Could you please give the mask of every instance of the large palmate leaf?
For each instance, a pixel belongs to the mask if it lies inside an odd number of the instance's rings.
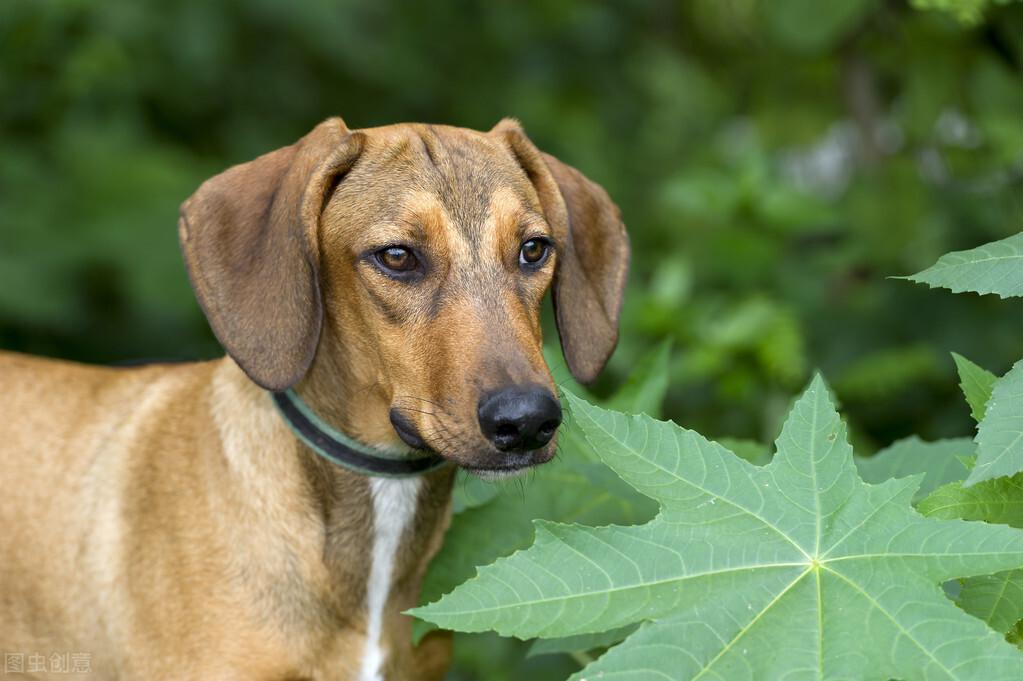
[[[660,415],[668,388],[672,342],[668,340],[657,345],[639,359],[626,381],[604,403],[607,407],[630,413],[646,413],[656,416]],[[545,357],[559,390],[581,395],[592,401],[592,397],[585,388],[574,380],[561,353],[554,348],[545,348]],[[599,461],[578,430],[567,424],[559,430],[558,441],[559,450],[569,458],[576,458],[593,461]]]
[[[643,522],[654,516],[657,506],[649,499],[636,493],[602,463],[582,460],[577,455],[564,455],[537,471],[534,478],[519,485],[514,481],[498,486],[486,483],[496,495],[485,503],[466,507],[454,517],[441,550],[430,565],[421,589],[421,602],[426,603],[438,598],[474,575],[478,566],[488,564],[501,557],[528,546],[532,538],[534,519],[601,524]],[[425,622],[415,622],[414,629],[416,641],[435,626]],[[472,491],[478,483],[467,482]],[[459,497],[474,493],[462,491]]]
[[[1011,475],[1023,470],[1023,375],[1023,359],[1006,374],[995,382],[983,419],[978,426],[977,443],[977,462],[967,479],[966,486],[997,477]]]
[[[534,546],[480,570],[479,576],[415,614],[449,628],[471,631],[493,630],[518,637],[556,637],[598,632],[642,621],[640,629],[573,678],[773,680],[777,679],[944,679],[996,681],[1022,678],[1023,656],[981,622],[957,609],[944,597],[938,584],[952,578],[1023,567],[1023,532],[1003,526],[923,518],[909,506],[918,480],[892,480],[873,486],[858,479],[844,429],[823,382],[817,377],[793,408],[779,437],[774,461],[760,469],[695,433],[667,423],[605,411],[569,395],[572,416],[600,456],[632,486],[660,502],[660,515],[643,526],[594,528],[539,522]]]
[[[895,443],[871,457],[855,457],[857,468],[864,481],[872,483],[880,483],[891,478],[905,477],[922,473],[924,476],[915,497],[921,498],[940,486],[964,478],[967,472],[961,461],[962,457],[973,455],[976,446],[970,438],[956,438],[927,442],[916,436],[911,436]]]
[[[528,655],[532,656],[557,653],[569,653],[584,652],[607,647],[620,642],[637,629],[638,625],[633,624],[603,632],[552,639],[537,639],[530,648]]]
[[[970,250],[949,253],[943,256],[930,268],[906,278],[919,283],[925,283],[932,287],[944,287],[956,292],[975,292],[981,294],[996,294],[1003,298],[1023,295],[1023,232],[1002,240],[992,242]]]

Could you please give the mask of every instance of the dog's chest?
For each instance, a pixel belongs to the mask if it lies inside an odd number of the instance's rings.
[[[397,562],[404,538],[415,518],[422,478],[389,479],[385,478],[372,478],[370,482],[370,490],[373,506],[373,522],[369,572],[367,577],[365,605],[366,611],[366,641],[361,663],[358,681],[382,681],[388,651],[384,636],[384,617],[394,581]]]
[[[328,542],[327,577],[333,585],[326,590],[332,594],[329,605],[313,606],[330,616],[305,619],[308,634],[296,630],[289,646],[301,651],[306,664],[299,663],[293,675],[324,681],[404,681],[421,678],[419,654],[411,645],[411,618],[400,613],[417,605],[420,582],[428,562],[436,554],[450,517],[450,490],[454,472],[446,469],[427,476],[401,479],[365,478],[338,499],[348,502],[333,510]]]

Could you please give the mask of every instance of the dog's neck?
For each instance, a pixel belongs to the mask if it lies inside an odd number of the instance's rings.
[[[454,471],[450,466],[420,477],[395,480],[362,476],[323,460],[298,440],[274,409],[269,395],[250,382],[229,358],[220,372],[222,401],[241,399],[246,408],[259,416],[249,424],[235,424],[242,433],[251,428],[256,438],[232,444],[229,431],[224,438],[226,456],[238,458],[231,467],[243,471],[242,484],[256,489],[263,500],[256,521],[280,525],[265,530],[289,535],[300,531],[309,542],[294,553],[302,564],[291,578],[303,597],[281,598],[281,603],[269,605],[285,619],[293,616],[285,602],[307,602],[313,597],[319,617],[302,616],[327,638],[358,632],[351,647],[359,651],[359,681],[388,677],[384,670],[397,670],[412,663],[410,619],[398,613],[417,604],[419,587],[429,560],[437,552],[450,516],[450,497]],[[394,446],[401,444],[389,422],[387,402],[375,387],[367,387],[331,353],[322,353],[298,391],[304,401],[328,424],[371,446]],[[265,449],[279,447],[288,452],[286,456]],[[282,581],[281,575],[265,574],[266,579]]]
[[[333,427],[368,445],[392,448],[405,446],[395,432],[389,420],[390,397],[387,393],[376,362],[358,361],[331,332],[325,329],[317,354],[305,377],[296,387],[296,391],[318,416]]]

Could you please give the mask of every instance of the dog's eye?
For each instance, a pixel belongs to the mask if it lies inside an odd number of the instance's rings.
[[[526,266],[537,267],[545,261],[549,253],[550,245],[546,240],[539,238],[534,238],[526,241],[520,247],[519,259],[520,265]]]
[[[418,260],[409,248],[397,246],[393,246],[381,250],[376,253],[376,258],[380,265],[388,270],[396,272],[409,272],[416,269],[418,265]]]

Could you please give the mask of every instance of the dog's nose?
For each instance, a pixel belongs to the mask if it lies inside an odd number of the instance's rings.
[[[550,441],[561,422],[561,407],[549,390],[537,385],[518,385],[503,388],[489,393],[482,398],[478,407],[478,417],[482,433],[501,451],[529,451],[541,448]]]

